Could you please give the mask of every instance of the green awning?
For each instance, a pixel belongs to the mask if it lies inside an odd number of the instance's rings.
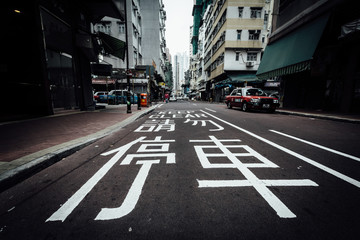
[[[101,32],[99,32],[99,37],[101,38],[105,52],[106,52],[119,58],[123,60],[124,60],[125,56],[125,52],[126,46],[125,42],[106,34]]]
[[[310,62],[316,49],[325,27],[329,16],[328,15],[324,15],[292,32],[286,36],[267,46],[256,75],[260,79],[267,79],[272,77],[285,75],[303,71],[310,69]]]
[[[257,81],[260,80],[256,77],[255,72],[251,73],[244,73],[239,72],[235,73],[227,73],[228,78],[231,82],[232,83],[249,82]]]
[[[228,72],[226,73],[227,77],[227,78],[221,81],[217,82],[215,87],[217,88],[221,88],[238,83],[249,82],[253,82],[258,81],[260,80],[256,77],[255,72],[251,73],[247,72]]]

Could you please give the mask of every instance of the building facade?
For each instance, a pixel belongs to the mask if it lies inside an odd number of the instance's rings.
[[[142,28],[143,35],[142,39],[143,65],[154,65],[155,69],[160,76],[164,79],[165,77],[166,66],[165,63],[167,59],[166,50],[165,28],[166,14],[162,0],[139,0],[140,4],[141,10],[143,17],[142,24]]]
[[[165,89],[165,75],[168,70],[165,34],[165,26],[166,14],[162,1],[152,1],[126,0],[126,12],[127,22],[118,19],[106,17],[94,25],[93,29],[96,34],[106,34],[114,38],[113,41],[127,41],[126,52],[128,56],[124,57],[104,51],[100,58],[100,63],[112,66],[112,72],[111,76],[94,76],[93,85],[96,90],[123,89],[128,89],[127,75],[127,71],[131,72],[132,77],[130,80],[130,89],[134,94],[138,93],[147,92],[151,95],[151,99],[156,99],[161,97]],[[124,32],[127,31],[127,36]]]
[[[94,108],[91,75],[91,63],[98,61],[98,51],[101,47],[91,33],[91,25],[98,21],[105,16],[113,17],[124,21],[124,14],[122,13],[123,1],[73,1],[65,0],[43,1],[27,0],[29,1],[15,0],[2,3],[0,15],[2,22],[7,23],[3,30],[7,37],[0,40],[8,50],[3,51],[0,63],[0,73],[3,80],[2,87],[6,93],[1,96],[1,103],[7,103],[2,107],[1,120],[11,120],[21,117],[39,115],[50,115],[59,110],[70,109],[88,110]],[[14,94],[19,97],[14,98]]]
[[[202,9],[200,16],[202,17],[196,35],[197,43],[193,40],[193,53],[197,55],[196,59],[199,61],[196,74],[199,79],[200,91],[204,88],[206,93],[201,97],[205,100],[223,101],[225,96],[234,88],[246,85],[251,82],[251,84],[255,84],[259,82],[256,76],[256,72],[260,63],[262,53],[267,41],[267,37],[269,32],[269,17],[272,13],[273,2],[266,0],[256,0],[252,1],[240,0],[219,0],[210,2],[202,1],[200,6],[194,5],[194,12],[198,9]],[[194,25],[197,18],[194,15]],[[204,35],[200,36],[203,30]]]
[[[359,30],[360,14],[357,5],[357,1],[351,0],[328,0],[314,1],[306,0],[302,1],[298,0],[276,0],[274,6],[274,17],[272,23],[272,32],[269,39],[269,44],[265,50],[264,55],[257,73],[258,78],[263,79],[275,78],[280,80],[280,100],[284,107],[299,108],[306,108],[346,112],[360,112],[360,61],[359,57],[360,47],[359,43],[360,37]]]
[[[106,34],[108,38],[112,37],[114,41],[119,40],[127,44],[127,48],[124,52],[125,56],[124,57],[112,55],[105,50],[100,52],[99,59],[100,64],[111,66],[112,71],[110,76],[103,76],[94,74],[92,82],[93,84],[94,91],[109,91],[113,89],[126,89],[127,85],[126,72],[127,68],[134,73],[134,79],[131,80],[131,88],[134,93],[146,91],[146,87],[147,79],[138,79],[135,73],[136,66],[143,65],[142,60],[142,21],[141,10],[139,6],[139,2],[136,0],[126,0],[126,13],[127,21],[122,21],[118,19],[106,16],[96,23],[92,25],[92,31],[95,35]],[[127,64],[126,60],[129,60],[129,64]]]
[[[174,94],[175,92],[177,96],[183,96],[185,93],[184,85],[186,84],[185,81],[185,73],[189,68],[189,57],[186,51],[182,53],[178,53],[174,55],[173,61],[175,70],[174,73]]]

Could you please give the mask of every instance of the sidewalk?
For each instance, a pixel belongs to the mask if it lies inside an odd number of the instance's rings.
[[[137,105],[132,105],[130,114],[126,113],[127,105],[106,105],[106,109],[101,109],[94,111],[64,111],[51,116],[12,122],[0,123],[0,130],[1,134],[0,143],[0,191],[22,180],[40,170],[54,163],[105,136],[124,127],[144,115],[154,110],[155,106],[143,107],[137,111]]]
[[[311,118],[322,119],[336,121],[354,123],[360,124],[360,114],[347,114],[331,112],[320,111],[304,109],[295,109],[281,108],[276,110],[276,113],[282,114],[299,116]]]

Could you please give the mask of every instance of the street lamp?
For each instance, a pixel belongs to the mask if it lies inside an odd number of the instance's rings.
[[[128,39],[128,26],[127,9],[127,0],[124,1],[125,15],[125,24],[126,32],[125,30],[126,42],[126,69],[127,87],[128,91],[127,92],[127,113],[132,113],[131,109],[131,105],[130,88],[130,79],[132,75],[130,70],[129,69],[129,58]]]

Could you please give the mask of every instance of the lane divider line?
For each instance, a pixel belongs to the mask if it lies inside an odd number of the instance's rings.
[[[347,158],[354,159],[352,160],[359,161],[360,163],[360,158],[359,158],[355,156],[344,153],[327,147],[311,142],[306,140],[289,135],[275,130],[268,130],[270,131],[286,137],[302,142],[313,146],[330,152],[343,156]]]
[[[216,113],[216,111],[208,108],[205,108],[206,110]]]
[[[357,187],[360,188],[360,181],[357,180],[347,176],[337,171],[319,163],[313,160],[288,149],[268,140],[245,129],[239,127],[233,124],[215,116],[205,111],[201,110],[199,110],[206,114],[226,124],[247,134],[274,147],[295,157],[301,160],[330,174]]]

